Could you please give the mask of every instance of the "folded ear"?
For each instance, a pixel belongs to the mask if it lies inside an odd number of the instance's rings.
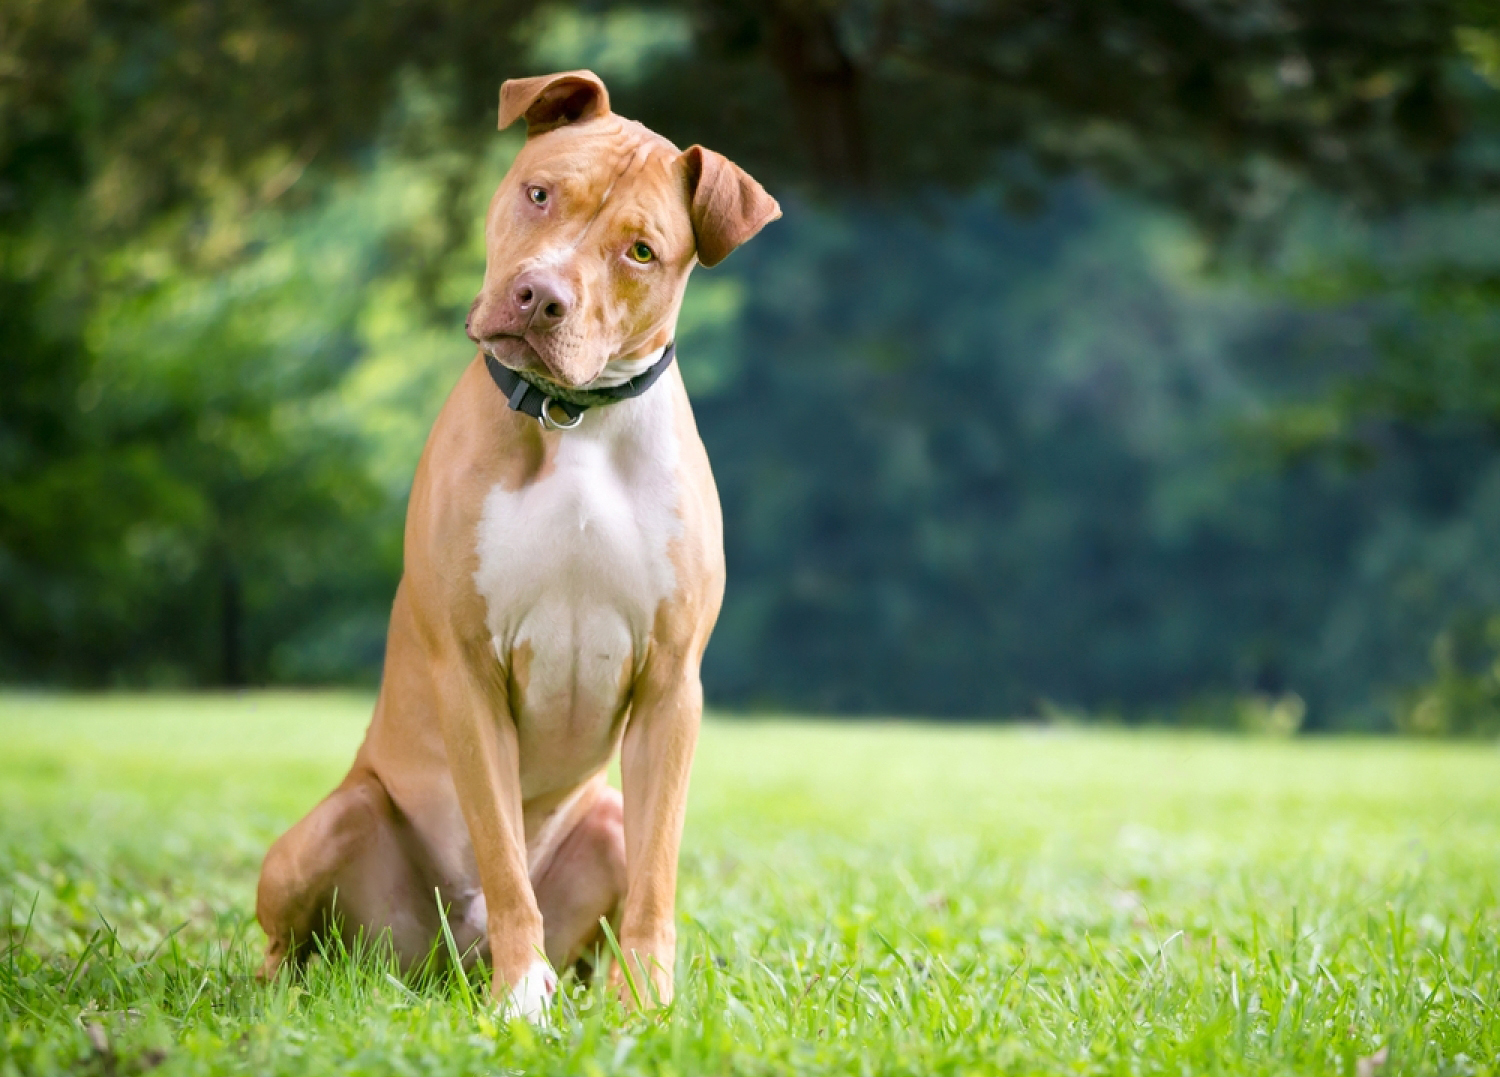
[[[690,214],[700,263],[707,268],[716,265],[770,222],[782,216],[779,205],[752,177],[722,155],[695,145],[683,153],[690,197]]]
[[[526,117],[528,138],[567,124],[585,121],[609,112],[609,97],[605,86],[598,76],[586,69],[549,75],[509,80],[503,83],[500,93],[499,128],[503,130],[520,117]]]

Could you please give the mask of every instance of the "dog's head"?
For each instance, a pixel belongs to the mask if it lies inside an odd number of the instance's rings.
[[[670,342],[689,274],[696,261],[712,267],[780,214],[778,205],[755,180],[723,156],[695,145],[684,152],[641,125],[611,113],[605,85],[589,71],[507,81],[501,89],[499,128],[525,117],[528,139],[491,201],[486,222],[487,273],[466,325],[470,338],[504,364],[574,388],[592,383],[611,361],[645,357]]]

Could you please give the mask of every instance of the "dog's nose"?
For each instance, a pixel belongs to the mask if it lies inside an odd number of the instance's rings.
[[[573,295],[565,282],[551,275],[538,272],[528,272],[517,278],[513,286],[512,301],[530,328],[544,331],[554,328],[563,321],[573,304]]]

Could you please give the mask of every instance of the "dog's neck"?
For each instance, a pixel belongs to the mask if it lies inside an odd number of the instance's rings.
[[[632,359],[611,359],[600,374],[580,388],[586,390],[614,387],[623,384],[647,370],[665,353],[666,345],[641,357]]]
[[[641,438],[654,440],[657,428],[671,429],[673,409],[670,381],[673,376],[670,371],[640,395],[585,410],[579,427],[562,432],[561,445],[590,442],[610,445],[622,449],[638,443]],[[612,360],[601,375],[588,384],[589,389],[624,383],[661,358],[664,349],[658,349],[640,359]],[[605,377],[616,375],[617,371],[621,372],[616,380],[606,382]]]

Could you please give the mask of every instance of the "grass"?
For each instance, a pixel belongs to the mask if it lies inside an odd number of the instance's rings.
[[[407,986],[376,958],[331,954],[299,982],[260,987],[250,978],[262,941],[250,915],[254,881],[264,847],[342,774],[367,718],[370,699],[354,694],[254,694],[242,696],[0,696],[0,915],[10,923],[0,954],[0,1073],[465,1073],[1121,1073],[1492,1074],[1500,1072],[1500,747],[1359,740],[1270,741],[1173,734],[713,720],[704,727],[679,886],[679,1001],[663,1015],[628,1015],[604,995],[576,989],[548,1030],[494,1021],[479,986],[452,976]]]

